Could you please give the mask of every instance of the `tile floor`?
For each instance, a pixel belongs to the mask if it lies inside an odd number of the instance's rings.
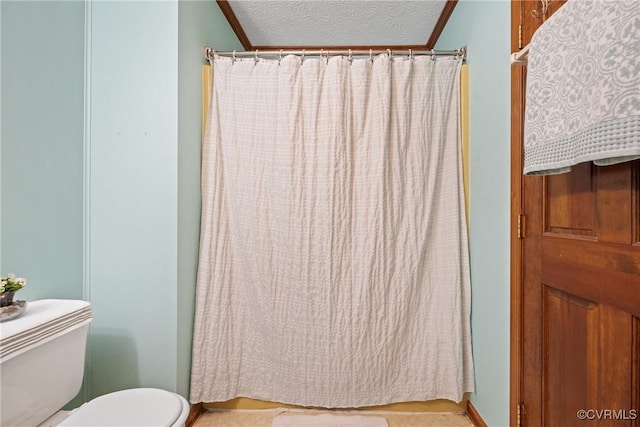
[[[321,412],[315,410],[293,409],[280,409],[250,410],[235,409],[231,410],[211,410],[204,412],[196,422],[193,427],[270,427],[272,422],[273,418],[283,413],[303,413],[316,414]],[[379,416],[385,417],[390,427],[474,427],[471,421],[464,413],[412,412],[366,411],[329,411],[333,414],[351,414]]]

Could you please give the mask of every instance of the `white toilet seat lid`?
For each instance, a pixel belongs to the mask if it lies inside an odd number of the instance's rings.
[[[91,427],[169,427],[173,425],[183,412],[183,400],[178,395],[164,390],[147,388],[138,388],[115,392],[98,397],[83,405],[62,422],[58,426]]]

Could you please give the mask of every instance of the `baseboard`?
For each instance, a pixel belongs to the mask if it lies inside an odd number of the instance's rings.
[[[192,405],[189,414],[185,423],[185,427],[193,427],[196,421],[204,411],[203,405],[202,403],[199,403]]]
[[[467,415],[471,420],[473,424],[477,427],[489,427],[486,423],[482,418],[479,413],[470,401],[467,401]]]

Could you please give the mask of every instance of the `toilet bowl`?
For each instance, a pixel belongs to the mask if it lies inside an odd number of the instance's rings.
[[[73,300],[42,300],[29,303],[27,310],[21,317],[0,323],[0,427],[43,427],[47,426],[86,427],[184,427],[190,408],[188,402],[178,394],[154,388],[139,388],[118,391],[97,397],[70,412],[61,411],[62,407],[74,398],[80,389],[84,370],[85,349],[92,309],[88,302]]]
[[[190,409],[188,402],[181,396],[164,390],[149,388],[137,388],[110,393],[96,398],[86,403],[74,411],[70,415],[57,425],[61,427],[151,427],[183,427]]]

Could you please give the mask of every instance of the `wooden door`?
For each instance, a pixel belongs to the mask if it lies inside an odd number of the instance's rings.
[[[526,67],[513,65],[512,74],[512,338],[511,425],[538,426],[639,426],[640,411],[640,161],[599,168],[590,162],[573,167],[570,173],[546,177],[522,177],[522,138],[526,73]],[[512,0],[512,50],[527,44],[536,28],[542,23],[541,2]],[[552,14],[563,3],[555,0],[547,14]]]

